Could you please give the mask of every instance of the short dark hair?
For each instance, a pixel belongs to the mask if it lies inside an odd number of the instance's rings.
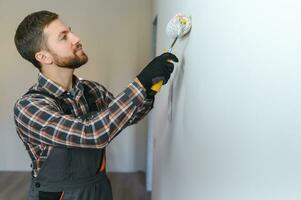
[[[27,60],[40,70],[41,66],[39,62],[35,58],[35,53],[46,47],[46,37],[43,33],[45,27],[49,25],[53,20],[58,19],[58,14],[48,11],[44,10],[42,11],[34,12],[25,17],[18,27],[15,34],[14,41],[17,49],[23,58]]]

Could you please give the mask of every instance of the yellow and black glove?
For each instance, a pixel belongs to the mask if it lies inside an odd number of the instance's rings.
[[[154,95],[158,92],[151,89],[152,86],[160,81],[163,81],[163,85],[167,83],[170,77],[170,76],[174,69],[174,65],[172,61],[177,62],[178,62],[178,59],[174,54],[170,53],[163,53],[163,54],[154,58],[137,76],[137,77],[146,90],[147,94],[150,95]]]

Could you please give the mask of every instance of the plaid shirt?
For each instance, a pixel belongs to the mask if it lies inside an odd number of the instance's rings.
[[[31,94],[23,95],[16,103],[14,109],[14,115],[17,133],[23,142],[31,158],[34,175],[36,176],[42,165],[45,160],[54,146],[67,147],[94,148],[104,148],[121,131],[128,126],[136,123],[140,120],[152,109],[153,105],[154,99],[147,99],[145,90],[141,84],[137,79],[130,83],[127,88],[115,97],[103,86],[95,82],[85,80],[81,80],[74,76],[74,83],[72,91],[67,91],[40,73],[38,83],[31,87],[30,89],[47,92],[62,100],[72,107],[72,115],[65,115],[54,99],[38,94]],[[90,89],[90,95],[95,96],[98,111],[88,118],[83,120],[79,116],[87,114],[88,110],[88,105],[85,99],[83,91],[83,84],[87,85]]]

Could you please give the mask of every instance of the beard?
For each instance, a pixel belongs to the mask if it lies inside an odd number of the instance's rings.
[[[58,67],[65,68],[74,69],[78,68],[87,63],[88,59],[87,55],[86,55],[82,49],[77,49],[73,51],[73,55],[66,57],[62,57],[58,55],[53,52],[52,53],[53,59],[54,57],[54,62]]]

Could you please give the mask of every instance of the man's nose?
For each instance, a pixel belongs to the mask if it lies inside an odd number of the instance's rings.
[[[75,44],[79,43],[80,42],[80,38],[76,35],[77,34],[71,33],[72,39],[72,43]]]

